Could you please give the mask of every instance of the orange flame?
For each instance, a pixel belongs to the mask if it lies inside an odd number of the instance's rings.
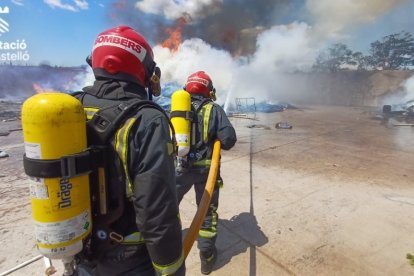
[[[43,88],[38,84],[37,83],[33,83],[32,86],[33,90],[38,94],[46,91],[45,90],[44,88]]]
[[[168,38],[161,43],[161,46],[165,48],[169,48],[172,52],[176,52],[178,49],[181,43],[181,38],[183,27],[187,24],[187,20],[183,17],[180,18],[176,20],[175,26],[171,28],[167,28],[165,31],[169,36]]]

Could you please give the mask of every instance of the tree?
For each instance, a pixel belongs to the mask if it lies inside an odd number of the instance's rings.
[[[345,68],[347,64],[348,65],[355,65],[352,57],[353,53],[348,47],[347,45],[340,43],[335,43],[331,47],[320,53],[316,60],[316,65],[315,63],[314,68],[318,70],[323,71],[335,72]]]
[[[412,34],[408,32],[403,31],[383,37],[380,42],[379,40],[372,43],[371,42],[370,55],[367,59],[370,66],[377,69],[391,70],[404,69],[410,66],[414,66],[414,38]]]
[[[355,66],[359,71],[364,70],[368,70],[369,66],[369,60],[367,56],[365,56],[360,52],[354,52],[351,57],[351,59],[350,64]]]

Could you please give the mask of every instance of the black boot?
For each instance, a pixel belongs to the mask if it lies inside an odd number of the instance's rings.
[[[217,258],[217,249],[214,247],[211,253],[200,252],[201,268],[201,273],[205,275],[207,275],[211,273],[213,269],[213,267]]]

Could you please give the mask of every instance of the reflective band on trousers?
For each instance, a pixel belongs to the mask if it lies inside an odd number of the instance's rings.
[[[212,238],[216,236],[217,234],[217,223],[218,219],[217,212],[217,207],[215,206],[210,205],[212,209],[210,213],[212,217],[211,220],[211,227],[206,229],[200,229],[199,232],[199,236],[205,238]]]
[[[212,238],[216,236],[217,235],[217,231],[212,232],[214,231],[204,230],[199,230],[199,236],[205,238]]]
[[[121,244],[131,245],[132,244],[139,244],[144,242],[144,239],[141,233],[139,232],[135,232],[131,234],[124,237],[123,237]]]
[[[122,162],[126,178],[127,184],[127,197],[129,198],[132,194],[132,182],[129,175],[128,165],[127,160],[128,162],[128,138],[130,130],[134,123],[136,119],[137,118],[133,117],[127,120],[124,124],[117,132],[115,136],[115,139],[114,146]]]
[[[157,273],[157,275],[165,276],[169,275],[173,275],[181,266],[183,264],[184,258],[184,254],[182,251],[180,258],[175,262],[171,264],[167,265],[159,265],[153,262],[152,264],[155,269]]]
[[[211,159],[206,159],[198,161],[193,164],[195,166],[203,166],[207,167],[211,165]]]

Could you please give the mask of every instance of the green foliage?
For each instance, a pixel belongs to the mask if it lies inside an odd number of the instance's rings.
[[[335,72],[341,70],[348,70],[352,69],[361,70],[393,70],[406,69],[414,66],[414,38],[412,34],[402,30],[401,32],[383,37],[381,40],[374,41],[370,46],[369,55],[365,56],[360,52],[354,52],[349,49],[347,45],[340,43],[333,44],[333,45],[319,54],[313,67],[318,71],[331,72]]]
[[[392,70],[403,69],[407,68],[409,66],[414,66],[414,39],[411,33],[403,31],[402,32],[390,35],[383,37],[381,41],[378,40],[372,43],[371,44],[370,52],[369,65],[376,69]]]
[[[335,72],[341,69],[342,66],[353,63],[352,56],[353,54],[346,44],[338,43],[333,45],[329,48],[321,53],[317,58],[314,68],[318,70],[323,71]]]
[[[357,70],[367,70],[369,67],[369,59],[360,52],[354,52],[352,55],[352,59],[350,64],[356,66]]]
[[[414,256],[412,254],[408,253],[406,257],[409,261],[410,265],[414,266]]]

